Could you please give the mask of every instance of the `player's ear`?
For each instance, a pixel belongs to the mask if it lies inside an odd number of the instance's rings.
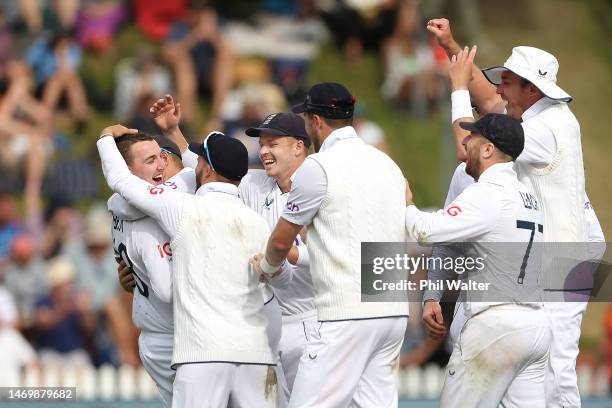
[[[306,148],[303,141],[301,140],[297,140],[294,147],[296,157],[303,153],[303,152]]]
[[[493,143],[488,142],[490,143],[484,143],[481,148],[481,154],[484,159],[490,159],[495,153],[496,148],[493,144]]]

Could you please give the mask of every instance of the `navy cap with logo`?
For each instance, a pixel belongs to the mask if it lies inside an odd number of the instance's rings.
[[[304,102],[291,108],[294,113],[309,113],[316,114],[329,119],[345,119],[353,117],[356,99],[344,86],[338,83],[320,83],[311,87]]]
[[[205,138],[203,143],[189,143],[189,150],[203,157],[215,172],[232,181],[239,181],[247,174],[248,168],[248,151],[242,142],[237,139],[225,136],[222,132],[212,132]]]
[[[262,132],[270,135],[279,136],[290,136],[303,141],[306,147],[309,147],[311,142],[306,132],[304,120],[301,116],[293,113],[274,113],[267,116],[258,127],[253,127],[246,130],[245,132],[248,136],[255,137],[259,137]]]
[[[515,160],[522,153],[524,146],[524,132],[520,122],[504,114],[492,113],[488,113],[475,122],[462,122],[459,124],[461,128],[481,135],[490,141],[500,150],[510,156]]]
[[[174,154],[180,158],[182,158],[182,156],[178,145],[169,138],[163,135],[155,135],[154,138],[162,150],[168,153]]]

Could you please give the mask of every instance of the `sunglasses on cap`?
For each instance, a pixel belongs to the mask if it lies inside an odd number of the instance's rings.
[[[205,139],[203,143],[203,150],[208,162],[208,163],[213,171],[215,171],[215,169],[211,159],[209,150],[207,144],[209,138],[216,133],[212,132],[214,133],[210,133]]]

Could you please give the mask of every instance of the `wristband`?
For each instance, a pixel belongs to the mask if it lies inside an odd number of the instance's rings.
[[[260,269],[261,267],[263,273],[269,276],[270,276],[277,272],[281,265],[274,266],[270,264],[267,260],[265,256],[261,259],[260,265]]]
[[[114,137],[112,133],[106,132],[108,133],[104,133],[100,135],[98,140],[99,140],[107,136]]]
[[[452,110],[451,108],[452,116],[451,123],[455,123],[455,121],[463,117],[474,118],[473,113],[470,97],[469,90],[456,90],[451,93],[451,102]]]

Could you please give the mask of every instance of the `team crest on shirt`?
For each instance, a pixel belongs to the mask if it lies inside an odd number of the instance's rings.
[[[149,188],[149,191],[151,195],[158,195],[163,193],[164,191],[165,190],[161,187],[157,186]]]
[[[270,198],[268,195],[265,199],[264,203],[264,207],[267,209],[270,209],[272,204],[273,204],[274,200],[274,198]]]

